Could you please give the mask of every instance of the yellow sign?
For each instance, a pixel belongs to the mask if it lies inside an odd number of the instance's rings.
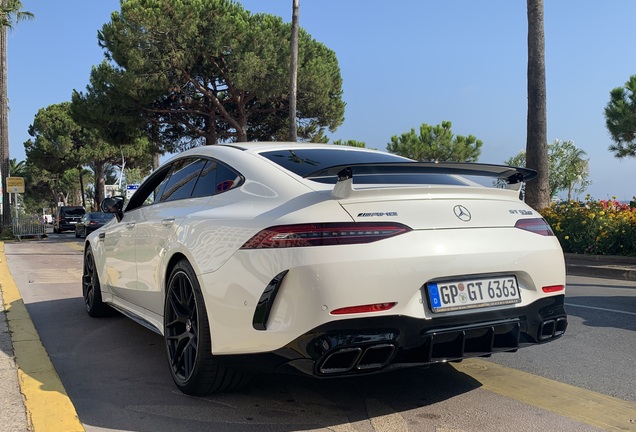
[[[6,179],[7,187],[7,191],[10,193],[24,193],[25,191],[25,187],[24,178],[22,177],[7,177]]]

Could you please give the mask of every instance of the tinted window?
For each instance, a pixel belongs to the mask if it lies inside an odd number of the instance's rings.
[[[214,194],[216,181],[217,163],[209,159],[201,172],[198,180],[192,193],[192,197],[196,197],[209,196]]]
[[[60,212],[62,216],[77,216],[82,217],[85,213],[85,209],[81,207],[60,207]]]
[[[338,165],[361,163],[402,162],[409,160],[398,156],[380,152],[375,153],[371,152],[349,151],[324,149],[299,149],[297,150],[287,150],[273,151],[261,153],[262,156],[301,176],[304,176],[320,169]]]
[[[335,149],[297,149],[291,150],[272,151],[260,153],[262,156],[303,177],[321,169],[341,165],[361,163],[404,162],[410,160],[399,156],[381,152],[344,151]],[[467,185],[454,177],[443,174],[375,174],[371,175],[354,175],[354,183],[363,184],[433,184],[456,185]],[[313,180],[325,183],[335,183],[337,179],[333,176],[329,178],[311,178]]]
[[[104,213],[98,212],[88,213],[89,218],[94,220],[107,221],[111,219],[114,215],[115,214]]]
[[[206,161],[202,159],[184,159],[174,163],[168,178],[164,185],[161,186],[161,202],[186,198],[190,197],[201,171],[204,166]]]
[[[225,165],[212,160],[208,160],[200,175],[192,194],[192,197],[210,196],[237,187],[241,179],[240,175]]]
[[[126,206],[126,212],[133,210],[142,206],[154,203],[156,197],[161,196],[155,193],[159,188],[160,185],[165,185],[164,179],[167,178],[170,168],[170,166],[166,165],[161,167],[149,176],[140,186],[130,199]]]
[[[218,164],[215,189],[215,193],[220,193],[226,191],[235,187],[240,183],[241,177],[234,171],[228,167],[222,164]]]

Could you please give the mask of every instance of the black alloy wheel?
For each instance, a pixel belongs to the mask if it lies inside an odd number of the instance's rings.
[[[84,258],[82,282],[82,291],[87,313],[92,317],[101,317],[113,315],[115,311],[102,301],[100,282],[98,276],[92,251],[88,248],[85,253]]]
[[[198,395],[233,390],[247,382],[247,377],[231,370],[217,361],[211,351],[211,336],[206,310],[200,288],[195,274],[191,266],[186,260],[181,260],[172,270],[167,286],[166,299],[164,309],[164,335],[171,374],[176,385],[182,392],[192,395]]]

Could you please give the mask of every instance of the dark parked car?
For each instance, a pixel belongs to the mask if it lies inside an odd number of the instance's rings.
[[[58,208],[58,212],[54,222],[54,233],[61,233],[64,231],[70,231],[75,230],[76,224],[80,221],[82,217],[86,212],[83,206],[62,206]]]
[[[103,226],[113,218],[114,214],[105,213],[101,212],[89,212],[82,216],[80,221],[75,225],[75,238],[85,237],[92,232]]]

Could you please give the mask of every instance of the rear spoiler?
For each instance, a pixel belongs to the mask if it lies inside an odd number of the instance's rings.
[[[537,176],[537,172],[532,169],[502,165],[470,163],[446,162],[441,163],[427,162],[410,162],[372,163],[337,165],[317,170],[305,175],[304,178],[327,177],[338,176],[338,181],[333,193],[337,195],[350,195],[342,189],[352,189],[351,181],[354,175],[385,174],[425,174],[429,173],[438,174],[473,176],[487,177],[504,180],[510,189],[520,189],[522,184],[533,179]],[[348,180],[349,180],[347,187],[342,183]]]

